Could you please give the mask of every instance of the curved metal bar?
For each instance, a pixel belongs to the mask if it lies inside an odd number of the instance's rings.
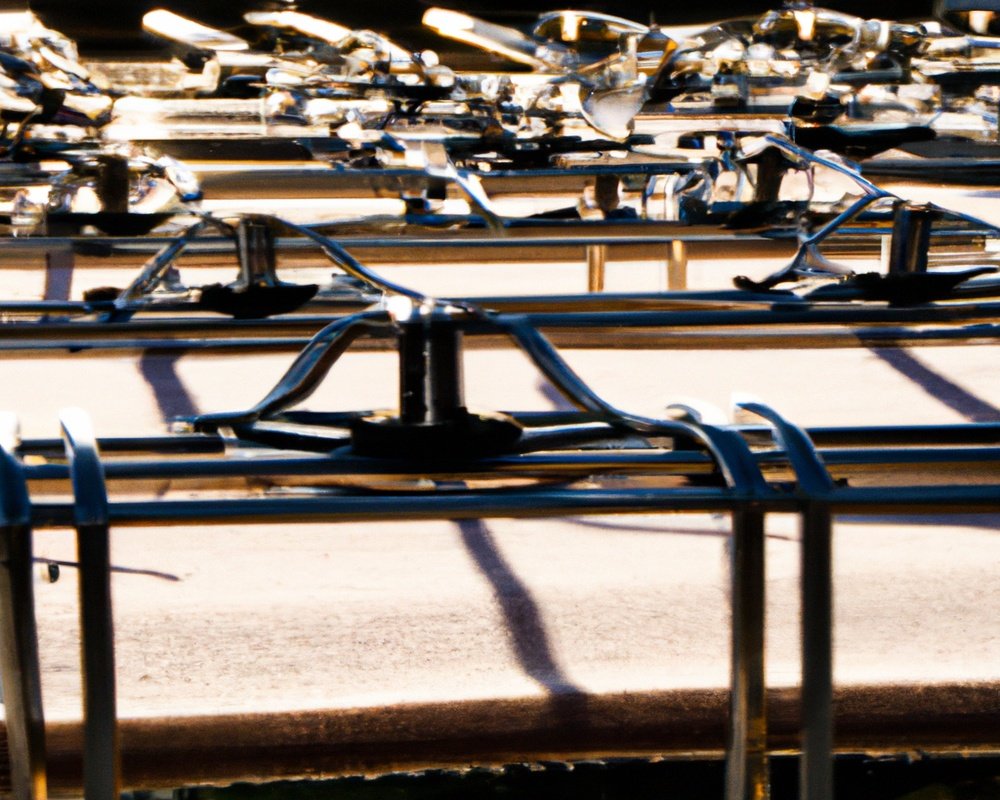
[[[973,225],[984,227],[996,233],[1000,234],[1000,226],[989,222],[972,215],[953,209],[940,206],[935,203],[929,204],[934,211],[940,214],[941,219],[951,218],[963,221]]]
[[[390,316],[386,311],[364,313],[336,320],[325,327],[311,339],[276,385],[263,399],[250,409],[238,412],[221,412],[196,416],[191,420],[198,430],[213,429],[224,425],[245,424],[269,417],[309,397],[323,380],[331,368],[352,342],[365,333],[390,323]]]
[[[505,229],[503,217],[495,210],[489,198],[476,177],[456,168],[449,160],[444,166],[427,166],[424,171],[430,176],[441,178],[451,181],[457,185],[466,196],[471,205],[475,207],[492,230],[497,233],[502,233]]]
[[[878,195],[866,195],[858,200],[817,231],[802,240],[800,248],[804,248],[817,245],[848,221],[854,218],[868,207],[876,202],[896,196],[889,194],[880,194]]]
[[[434,301],[433,299],[417,291],[388,280],[364,265],[350,254],[336,241],[308,227],[297,224],[282,218],[275,217],[277,221],[288,229],[307,237],[319,245],[321,250],[331,261],[350,275],[363,281],[367,284],[388,293],[405,296],[421,304]]]
[[[493,322],[512,337],[544,375],[565,398],[582,410],[594,414],[608,423],[618,425],[645,436],[664,436],[693,438],[701,441],[709,450],[729,487],[762,496],[769,494],[770,490],[745,442],[736,433],[708,425],[692,424],[676,420],[660,420],[626,412],[615,407],[596,394],[570,367],[546,338],[522,316],[508,317],[493,317]]]
[[[61,412],[60,419],[74,496],[74,521],[77,533],[84,724],[84,800],[117,800],[121,792],[120,746],[117,719],[114,640],[110,575],[110,531],[108,499],[103,469],[89,418],[81,409],[68,409]]]
[[[766,702],[764,662],[765,595],[764,512],[750,503],[743,503],[733,513],[732,588],[731,708],[729,725],[727,755],[727,800],[757,800],[768,795],[768,782]],[[566,363],[543,335],[521,318],[503,321],[503,326],[555,387],[580,408],[645,435],[693,435],[708,446],[729,487],[762,497],[771,493],[747,444],[736,432],[710,426],[656,420],[622,412],[599,397]]]
[[[3,413],[0,417],[0,680],[2,684],[7,746],[9,754],[11,791],[14,798],[30,800],[45,800],[47,794],[46,745],[32,573],[33,561],[31,506],[22,466],[13,454],[17,441],[17,419],[12,415]]]
[[[777,438],[796,474],[799,493],[804,499],[801,514],[802,543],[801,548],[802,712],[802,758],[800,762],[800,797],[804,800],[833,800],[833,769],[832,564],[832,521],[829,505],[825,500],[834,489],[834,483],[807,433],[764,403],[738,402],[738,408],[765,420],[774,428]]]
[[[807,151],[785,138],[774,134],[768,134],[763,138],[766,142],[804,162],[831,169],[850,178],[865,192],[865,196],[859,199],[814,233],[801,237],[798,250],[788,266],[760,282],[746,282],[757,288],[770,288],[786,280],[794,273],[809,269],[810,258],[818,269],[831,271],[836,274],[850,274],[850,270],[846,269],[827,260],[817,249],[818,245],[845,224],[875,202],[886,199],[902,200],[896,195],[880,188],[857,172],[842,164]],[[939,209],[950,217],[994,231],[1000,231],[1000,227],[966,214],[945,209]]]
[[[759,497],[774,495],[773,491],[764,478],[758,462],[743,437],[735,431],[710,425],[696,424],[690,427],[701,434],[700,438],[707,444],[729,487]]]
[[[804,269],[810,257],[817,258],[826,263],[831,263],[816,250],[819,244],[848,221],[856,216],[873,203],[896,196],[887,193],[883,194],[866,194],[817,231],[808,236],[800,236],[799,245],[795,255],[787,265],[761,281],[750,281],[744,278],[736,278],[737,285],[760,291],[772,288]],[[831,271],[839,273],[845,272],[831,264]]]
[[[181,234],[172,240],[145,263],[138,276],[124,289],[114,301],[115,308],[120,311],[126,311],[130,303],[143,294],[153,289],[176,258],[200,233],[212,224],[208,218],[202,218],[189,227]]]
[[[815,446],[805,431],[787,420],[769,405],[756,401],[742,400],[737,402],[738,408],[764,420],[774,428],[780,445],[784,450],[796,474],[799,491],[810,500],[823,500],[826,494],[834,489],[834,482],[816,450]]]
[[[763,137],[768,143],[804,162],[831,169],[850,178],[868,195],[879,197],[897,197],[892,193],[884,190],[862,176],[859,172],[836,161],[824,157],[803,148],[795,144],[789,139],[772,133]]]
[[[616,423],[637,433],[657,436],[690,435],[692,428],[678,421],[658,420],[621,411],[597,395],[570,367],[546,338],[523,316],[494,317],[494,322],[520,346],[548,380],[556,387],[565,398],[582,410],[590,412],[609,422]]]

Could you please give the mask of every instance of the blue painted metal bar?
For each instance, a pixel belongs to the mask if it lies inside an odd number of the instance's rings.
[[[833,602],[832,551],[832,516],[827,500],[835,489],[834,482],[806,432],[784,418],[772,408],[758,402],[742,402],[739,408],[762,418],[774,427],[776,438],[793,468],[797,479],[797,493],[802,499],[801,518],[801,566],[802,704],[802,757],[800,763],[800,800],[832,800],[834,795],[833,778]]]
[[[730,711],[727,735],[726,800],[765,800],[770,794],[769,764],[767,750],[766,683],[765,672],[765,510],[750,498],[762,500],[773,494],[745,440],[735,431],[696,423],[710,443],[728,487],[749,499],[732,510],[731,581],[731,634]]]
[[[118,737],[114,640],[110,572],[110,515],[103,470],[89,418],[82,410],[68,409],[61,414],[61,423],[74,493],[73,516],[76,529],[79,565],[79,600],[80,604],[84,726],[84,800],[118,800],[121,793],[120,747]]]
[[[7,746],[9,757],[11,794],[19,800],[43,800],[47,797],[46,746],[33,586],[33,558],[31,508],[26,482],[20,462],[13,455],[16,442],[16,419],[4,413],[0,419],[0,680],[2,684]]]

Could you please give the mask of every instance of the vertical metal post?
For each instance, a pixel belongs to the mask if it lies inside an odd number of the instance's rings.
[[[686,243],[682,240],[672,240],[669,245],[667,260],[667,290],[682,290],[687,288],[687,268],[688,260]]]
[[[0,562],[0,679],[2,685],[12,796],[18,800],[45,800],[47,793],[45,735],[32,574],[33,556],[30,501],[21,466],[13,454],[16,436],[16,421],[7,414],[0,421]]]
[[[114,639],[110,574],[110,538],[108,500],[103,470],[89,419],[80,409],[66,409],[60,417],[73,490],[79,566],[79,588],[84,724],[84,800],[117,800],[121,792],[120,755],[117,720]]]
[[[256,215],[248,215],[240,218],[237,230],[236,244],[240,268],[240,277],[238,283],[241,288],[261,285],[272,286],[277,284],[275,239],[271,221],[268,217]]]
[[[604,273],[608,258],[608,246],[604,244],[587,244],[587,292],[604,292]]]
[[[586,246],[586,255],[588,271],[588,291],[592,293],[600,292],[604,291],[607,253],[607,245],[601,244],[591,244]]]
[[[741,409],[764,419],[774,427],[777,443],[781,446],[796,475],[798,492],[802,498],[801,517],[801,576],[800,580],[802,635],[802,757],[800,761],[800,800],[833,800],[833,763],[832,580],[832,518],[826,497],[834,490],[835,485],[806,431],[784,419],[774,409],[757,402],[740,403]]]
[[[923,273],[927,271],[931,228],[935,213],[932,205],[902,201],[895,208],[893,228],[890,249],[888,271],[893,274],[912,273]]]
[[[129,212],[130,186],[130,172],[128,158],[122,155],[106,154],[97,157],[96,193],[102,205],[102,211],[110,213],[123,214]]]
[[[782,181],[791,164],[777,148],[771,147],[760,153],[755,160],[757,168],[754,192],[754,201],[760,203],[773,203],[779,200]]]
[[[690,426],[708,446],[726,485],[741,496],[732,513],[731,604],[731,690],[729,724],[727,735],[726,800],[766,800],[770,794],[767,737],[765,655],[765,512],[753,500],[766,498],[774,493],[766,481],[753,454],[744,438],[734,430],[697,423]]]
[[[833,800],[833,757],[832,594],[832,521],[828,505],[808,501],[802,511],[801,576],[802,674],[802,758],[800,764],[800,800]]]
[[[433,315],[427,316],[416,315],[410,320],[400,323],[398,339],[400,378],[400,419],[407,424],[433,423],[454,419],[464,413],[461,350],[462,333],[454,322],[443,315],[437,318]]]
[[[730,718],[727,747],[726,800],[765,800],[769,795],[765,678],[765,591],[764,512],[751,508],[746,508],[733,512],[732,576],[732,637],[731,670],[732,680]]]

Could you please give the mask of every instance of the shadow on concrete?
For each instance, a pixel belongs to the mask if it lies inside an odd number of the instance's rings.
[[[575,525],[613,531],[675,535],[700,536],[731,539],[731,523],[727,520],[725,529],[715,530],[703,528],[684,528],[673,525],[661,527],[656,525],[641,525],[630,522],[619,522],[607,519],[573,517],[568,519]],[[792,535],[769,533],[765,537],[777,540],[797,543],[801,538],[797,535]]]
[[[110,569],[111,573],[125,574],[152,577],[171,582],[180,582],[181,578],[175,574],[149,569],[127,567],[111,565]],[[62,560],[43,557],[34,557],[35,563],[75,569],[79,569],[79,563],[75,561]]]
[[[1000,532],[1000,514],[988,513],[986,514],[922,515],[918,514],[885,516],[881,515],[838,515],[835,519],[836,523],[849,525],[854,524],[861,524],[865,525],[878,524],[941,527],[947,526],[980,528],[993,532]]]
[[[199,413],[197,407],[176,371],[176,364],[181,354],[177,352],[162,352],[152,353],[146,350],[141,357],[139,363],[139,371],[152,390],[163,419],[168,421],[176,417],[193,416]]]
[[[513,652],[520,666],[528,676],[549,693],[552,722],[564,741],[567,735],[585,737],[591,724],[586,693],[568,679],[553,652],[540,610],[530,591],[514,572],[499,550],[493,537],[482,520],[462,520],[457,522],[462,541],[478,569],[489,583],[502,613]]]
[[[901,348],[873,348],[872,351],[877,357],[922,388],[927,394],[943,403],[972,422],[993,422],[1000,421],[1000,409],[973,394],[961,386],[935,371],[920,361],[916,356]]]

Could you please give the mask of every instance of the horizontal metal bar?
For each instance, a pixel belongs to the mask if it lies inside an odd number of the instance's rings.
[[[112,526],[191,524],[246,524],[270,522],[341,522],[409,519],[530,518],[592,514],[633,514],[730,511],[748,503],[757,503],[764,511],[795,512],[803,498],[776,494],[765,498],[730,489],[692,488],[676,489],[571,490],[546,488],[526,490],[439,492],[423,495],[416,493],[381,493],[358,496],[331,493],[326,496],[258,498],[129,502],[112,502],[109,509]],[[821,499],[836,513],[993,513],[1000,510],[1000,485],[977,487],[928,486],[879,488],[842,488]],[[34,526],[64,526],[73,523],[72,503],[36,503],[33,507]]]
[[[349,456],[262,456],[249,459],[228,459],[181,458],[166,460],[104,460],[104,470],[108,481],[186,480],[221,478],[274,478],[289,482],[297,478],[341,477],[348,476],[389,478],[419,475],[440,480],[447,479],[503,477],[512,475],[541,477],[582,476],[593,474],[634,474],[702,475],[714,472],[714,462],[707,454],[689,451],[642,452],[630,449],[625,451],[588,451],[560,454],[533,454],[450,462],[419,462],[402,459],[372,459]],[[976,473],[994,477],[1000,458],[1000,447],[953,449],[908,447],[894,450],[879,449],[821,450],[822,462],[840,478],[850,473],[884,471],[888,482],[900,469],[916,470],[928,476],[946,476],[960,468],[967,479]],[[65,463],[27,464],[23,473],[32,482],[66,480],[69,474]],[[755,454],[756,463],[765,471],[789,470],[788,456],[781,450]]]
[[[169,436],[135,437],[109,437],[99,439],[99,450],[106,455],[110,453],[127,453],[216,454],[225,452],[226,442],[218,436],[199,434],[173,434]],[[26,455],[42,455],[58,458],[63,455],[64,449],[61,438],[23,440],[14,451],[23,458]]]
[[[806,428],[808,435],[820,448],[851,447],[866,449],[896,445],[933,447],[944,445],[968,445],[984,447],[1000,443],[1000,422],[933,425],[833,426],[817,426]],[[216,434],[199,434],[139,437],[103,437],[98,440],[99,450],[106,455],[113,453],[143,454],[148,453],[178,455],[200,453],[204,454],[223,453],[228,442]],[[503,411],[529,428],[575,425],[601,422],[596,415],[574,410],[519,412]],[[369,410],[352,412],[290,412],[282,417],[292,422],[346,427],[358,416],[367,416],[374,412]],[[15,451],[20,455],[33,454],[61,458],[63,453],[62,439],[29,439],[21,442]],[[772,429],[766,425],[740,425],[735,428],[751,441],[771,443]],[[328,463],[328,456],[314,457],[292,456],[282,463],[298,461]],[[364,463],[375,463],[365,458]],[[610,435],[614,430],[607,426]]]
[[[795,226],[750,232],[730,229],[715,225],[656,220],[625,222],[610,220],[568,220],[548,221],[526,218],[511,220],[512,225],[501,238],[488,229],[448,230],[447,235],[407,234],[334,234],[338,242],[346,248],[401,250],[436,248],[496,248],[584,246],[598,244],[613,246],[666,244],[671,241],[711,244],[736,244],[750,242],[795,242]],[[34,237],[5,239],[5,254],[72,249],[82,254],[155,253],[170,241],[172,237],[155,235],[143,237]],[[866,240],[874,244],[891,231],[891,216],[887,215],[884,221],[840,226],[829,241]],[[932,245],[954,240],[970,242],[995,233],[990,227],[961,226],[951,229],[936,227],[932,235]],[[226,237],[208,235],[194,240],[185,248],[189,254],[235,253],[235,244]],[[315,249],[315,245],[303,238],[280,237],[275,242],[280,253]],[[336,230],[340,223],[332,222],[327,225],[313,223],[312,228]],[[460,221],[467,218],[459,216],[448,219]]]
[[[614,246],[665,244],[673,240],[715,244],[787,240],[794,241],[794,229],[767,234],[729,231],[718,226],[690,225],[680,222],[645,221],[630,223],[595,221],[559,221],[554,224],[528,220],[501,237],[488,230],[449,231],[447,236],[400,234],[392,235],[335,235],[338,242],[347,249],[361,248],[386,250],[487,248],[508,249],[527,246],[549,248],[603,244]],[[42,237],[5,239],[5,255],[21,252],[43,253],[52,250],[78,249],[82,254],[132,253],[145,255],[157,252],[173,239],[163,236],[135,237]],[[235,253],[235,245],[227,237],[205,236],[192,241],[186,248],[187,254]],[[316,250],[316,245],[303,238],[279,237],[275,247],[281,252]],[[852,230],[852,236],[871,236],[871,229]],[[336,222],[327,226],[313,224],[314,228],[336,228]],[[963,233],[967,235],[983,235],[982,231]]]
[[[529,325],[548,329],[565,328],[581,329],[614,327],[670,329],[674,328],[809,325],[892,325],[994,322],[1000,317],[1000,302],[943,303],[931,306],[891,308],[878,303],[860,307],[856,304],[811,304],[777,294],[767,306],[756,295],[747,309],[736,291],[725,297],[732,302],[730,307],[702,307],[674,304],[684,295],[664,296],[662,301],[671,306],[664,309],[636,308],[635,304],[655,304],[661,301],[658,295],[620,296],[625,308],[607,310],[593,299],[550,297],[547,304],[537,298],[475,298],[474,302],[485,308],[509,313],[518,309]],[[287,333],[318,329],[332,320],[328,313],[252,320],[237,320],[224,317],[209,318],[179,317],[171,319],[138,317],[126,322],[91,322],[7,323],[0,325],[0,334],[7,336],[25,336],[63,338],[69,330],[81,325],[80,336],[109,337],[117,333],[198,334],[217,332],[279,331]],[[468,320],[461,324],[467,333],[483,333],[495,330],[495,326]],[[470,302],[445,298],[441,302]],[[591,306],[579,311],[579,305]]]
[[[959,342],[970,345],[994,345],[1000,337],[1000,325],[978,325],[966,327],[930,329],[886,328],[822,331],[769,330],[754,332],[712,331],[670,332],[616,329],[612,326],[581,331],[546,331],[551,342],[562,350],[580,348],[677,350],[690,349],[726,350],[765,349],[822,349],[868,347],[897,347],[947,345]],[[306,337],[188,339],[146,339],[125,337],[118,339],[59,340],[0,342],[0,357],[18,357],[30,352],[41,357],[69,353],[77,357],[96,356],[104,352],[135,353],[146,351],[191,352],[298,352],[309,343]],[[502,336],[485,336],[467,340],[466,349],[488,349],[509,346]],[[365,339],[356,343],[352,348],[360,350],[394,349],[388,339]]]

